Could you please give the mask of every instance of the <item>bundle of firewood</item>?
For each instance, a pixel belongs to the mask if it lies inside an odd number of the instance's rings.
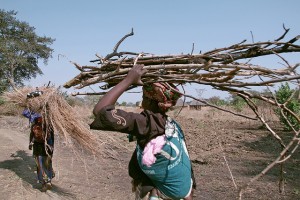
[[[117,51],[119,46],[125,38],[133,35],[133,31],[129,34],[125,35],[115,46],[112,53],[102,57],[97,55],[98,59],[90,61],[98,64],[95,66],[81,66],[76,63],[72,62],[80,72],[77,76],[63,85],[66,88],[74,87],[80,89],[93,84],[102,83],[101,89],[108,89],[120,82],[127,74],[134,64],[143,64],[148,71],[142,78],[143,83],[158,82],[189,83],[208,85],[220,90],[227,90],[238,87],[246,88],[248,86],[263,86],[270,85],[274,83],[299,79],[300,77],[295,71],[299,64],[291,65],[280,55],[284,53],[300,52],[300,45],[293,44],[299,39],[299,35],[285,42],[281,41],[290,29],[285,29],[284,34],[274,41],[261,42],[246,44],[246,40],[228,47],[216,49],[198,54],[165,55],[159,56],[147,53],[121,52]],[[285,66],[279,69],[271,69],[257,65],[249,64],[251,58],[271,55],[273,54],[281,58],[285,62]],[[254,80],[253,77],[260,77]],[[237,62],[241,60],[246,62]]]
[[[198,99],[187,94],[183,95],[224,111],[254,120],[260,120],[264,126],[276,139],[282,150],[276,159],[265,168],[261,173],[254,177],[247,183],[240,187],[239,192],[240,198],[242,194],[251,183],[259,178],[276,165],[281,164],[281,174],[283,174],[283,164],[293,153],[300,145],[299,140],[300,132],[294,128],[292,123],[289,122],[293,135],[290,141],[285,142],[275,130],[268,122],[268,117],[259,107],[254,99],[258,99],[276,107],[288,122],[290,115],[300,123],[299,113],[293,111],[287,107],[288,102],[295,96],[296,89],[284,103],[279,103],[276,97],[269,87],[283,82],[295,83],[296,87],[300,85],[298,81],[300,77],[296,70],[300,63],[291,64],[281,55],[287,53],[300,52],[300,46],[294,43],[300,38],[300,35],[286,41],[282,41],[285,37],[289,30],[283,27],[285,31],[281,36],[272,41],[251,43],[247,44],[246,40],[228,47],[220,48],[194,55],[193,51],[189,54],[159,56],[147,53],[123,52],[118,52],[119,45],[128,37],[133,35],[133,31],[122,38],[116,45],[111,53],[104,57],[96,55],[98,59],[90,61],[97,64],[96,66],[81,66],[77,63],[73,63],[80,72],[77,76],[63,85],[66,88],[74,87],[80,89],[94,84],[103,83],[101,89],[109,89],[121,81],[135,64],[143,64],[144,68],[148,70],[142,77],[143,83],[160,82],[169,82],[182,84],[189,83],[212,86],[215,89],[233,93],[242,98],[252,110],[255,117],[242,115],[212,104],[202,99]],[[274,55],[279,57],[282,61],[282,68],[271,68],[250,64],[251,59],[257,57],[262,57],[269,55]],[[271,95],[257,94],[246,91],[254,86],[259,87],[265,86],[268,89]],[[284,185],[282,180],[279,185]]]

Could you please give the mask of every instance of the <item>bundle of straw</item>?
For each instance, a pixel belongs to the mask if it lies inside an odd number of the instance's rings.
[[[23,87],[15,91],[9,92],[4,93],[4,98],[9,101],[15,104],[24,108],[28,108],[33,112],[41,114],[45,120],[46,125],[53,127],[55,133],[63,136],[68,144],[72,144],[72,138],[76,141],[83,147],[93,153],[98,152],[99,143],[97,140],[97,138],[83,122],[79,114],[65,100],[62,95],[57,88],[53,87],[41,87],[38,89],[44,93],[37,97],[31,98],[27,98],[27,94],[37,89],[29,87]]]

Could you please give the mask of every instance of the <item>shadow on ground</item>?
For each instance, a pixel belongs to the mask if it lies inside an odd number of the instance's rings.
[[[13,172],[23,181],[31,185],[33,189],[38,189],[38,191],[41,187],[41,185],[37,183],[36,174],[36,167],[34,158],[23,150],[19,150],[9,156],[13,159],[11,159],[0,162],[0,168],[9,170]],[[71,198],[75,196],[74,195],[63,188],[60,187],[56,185],[53,185],[51,192],[58,194],[56,195],[60,195]],[[50,193],[49,196],[51,196]]]

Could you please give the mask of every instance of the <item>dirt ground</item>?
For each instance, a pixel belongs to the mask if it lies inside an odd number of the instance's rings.
[[[106,142],[102,139],[106,151],[111,153],[101,156],[95,156],[88,154],[76,147],[71,148],[65,144],[63,139],[56,135],[53,165],[57,176],[53,180],[53,189],[44,193],[40,192],[40,186],[35,179],[35,166],[31,151],[28,150],[28,140],[29,133],[28,122],[25,118],[13,116],[0,116],[0,199],[107,199],[114,200],[135,199],[131,189],[130,179],[127,173],[127,165],[135,144],[127,141],[126,135],[119,133],[95,131],[102,138],[107,138]],[[178,110],[172,111],[168,114],[173,117],[181,124],[186,136],[188,147],[192,161],[197,183],[197,189],[194,195],[194,200],[226,200],[237,199],[238,191],[235,186],[240,187],[260,172],[279,155],[280,147],[277,141],[263,128],[259,122],[238,117],[231,114],[208,108],[204,108],[200,111],[192,111],[184,110],[177,116]],[[286,162],[284,166],[285,190],[283,194],[278,193],[278,184],[280,168],[276,166],[260,179],[249,186],[242,199],[249,200],[280,200],[300,199],[300,154],[298,149],[293,157]],[[285,139],[289,139],[290,134],[282,131],[276,117],[270,115],[269,119],[275,130]],[[231,179],[230,170],[234,179]]]

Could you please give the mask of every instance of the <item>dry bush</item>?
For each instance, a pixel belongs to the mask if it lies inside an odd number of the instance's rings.
[[[3,103],[5,104],[0,105],[0,115],[15,116],[22,112],[22,108],[18,106],[15,105],[15,104],[8,102]]]

